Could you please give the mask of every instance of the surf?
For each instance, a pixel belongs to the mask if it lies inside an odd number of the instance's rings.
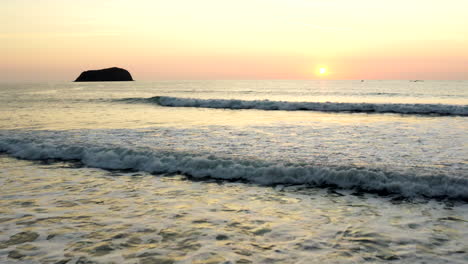
[[[166,107],[182,107],[203,108],[226,109],[236,110],[247,109],[278,111],[309,111],[332,112],[365,113],[387,113],[411,115],[428,115],[451,116],[468,116],[468,105],[429,104],[413,104],[391,103],[386,104],[382,103],[356,103],[334,102],[304,102],[282,101],[260,100],[217,99],[204,99],[162,96],[156,96],[149,98],[131,98],[119,99],[120,102],[133,103],[151,103]]]
[[[106,169],[142,171],[157,174],[180,174],[199,179],[207,178],[231,181],[242,181],[266,186],[277,185],[306,185],[314,187],[332,187],[384,194],[395,194],[402,197],[446,198],[460,200],[468,200],[468,179],[441,174],[429,176],[425,175],[407,174],[375,169],[347,167],[326,167],[309,164],[274,163],[260,160],[245,160],[219,157],[212,155],[172,151],[161,151],[150,149],[141,149],[122,146],[103,146],[87,144],[75,144],[36,140],[32,139],[2,138],[0,142],[0,152],[22,159],[33,160],[49,160],[78,161],[85,166]]]

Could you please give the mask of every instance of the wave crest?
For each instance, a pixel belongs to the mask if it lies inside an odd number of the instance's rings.
[[[370,113],[389,113],[406,114],[429,115],[466,116],[468,116],[468,105],[425,104],[388,104],[366,103],[349,103],[327,102],[298,102],[282,101],[256,100],[218,99],[206,99],[186,98],[163,96],[157,96],[149,98],[133,98],[121,99],[120,101],[132,103],[154,103],[161,106],[172,107],[218,108],[219,109],[247,109],[270,110],[302,111],[343,112]]]
[[[189,154],[191,153],[161,152],[150,150],[137,150],[120,147],[102,147],[78,145],[62,145],[55,143],[39,143],[31,140],[3,139],[0,143],[0,152],[4,152],[18,158],[37,160],[55,159],[66,160],[77,160],[87,166],[108,169],[128,169],[153,173],[166,174],[178,173],[197,178],[209,178],[229,180],[241,180],[264,185],[287,184],[306,184],[312,186],[334,186],[347,189],[357,189],[361,191],[396,194],[406,197],[416,197],[420,196],[433,198],[442,197],[454,199],[468,200],[468,179],[445,175],[421,176],[374,170],[353,168],[341,168],[319,167],[310,165],[273,164],[261,161],[247,161],[221,158],[212,156]]]

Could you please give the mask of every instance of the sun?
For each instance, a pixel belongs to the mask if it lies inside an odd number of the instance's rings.
[[[317,65],[315,66],[313,74],[314,74],[316,78],[325,79],[329,77],[332,73],[326,65],[322,64],[323,65]]]

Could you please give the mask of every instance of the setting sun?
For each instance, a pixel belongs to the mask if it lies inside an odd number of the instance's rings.
[[[327,69],[322,67],[322,68],[319,69],[319,74],[322,75],[326,74],[327,73]]]

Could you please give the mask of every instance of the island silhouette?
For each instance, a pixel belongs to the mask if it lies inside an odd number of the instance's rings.
[[[131,74],[126,70],[121,68],[115,67],[110,68],[95,70],[90,70],[82,72],[79,76],[74,82],[96,82],[119,81],[133,81]]]

